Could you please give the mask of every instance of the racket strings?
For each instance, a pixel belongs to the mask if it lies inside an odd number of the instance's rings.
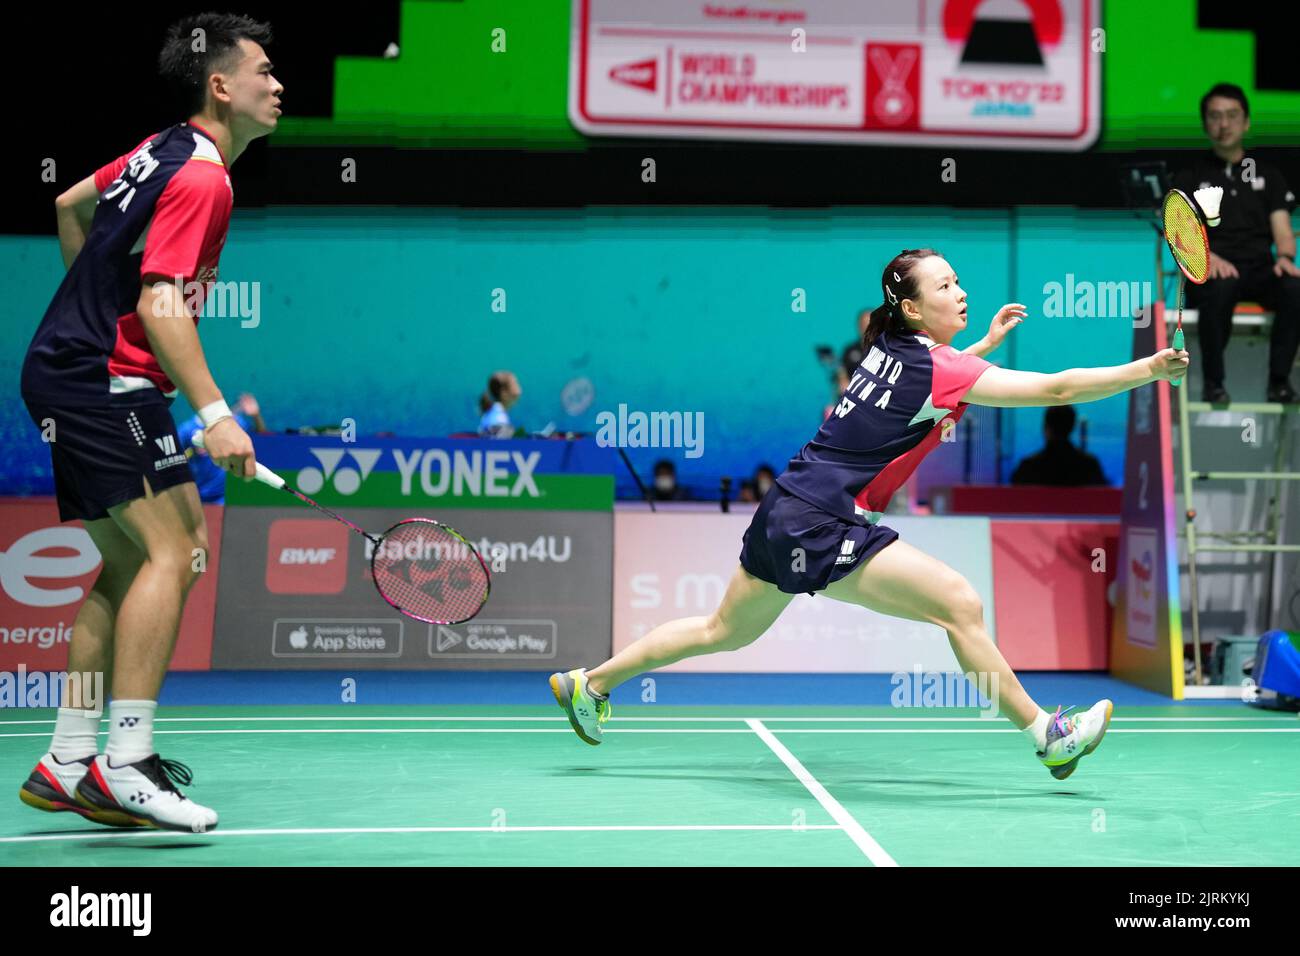
[[[1165,202],[1163,216],[1165,234],[1171,251],[1180,266],[1197,282],[1204,281],[1209,271],[1209,251],[1206,236],[1198,213],[1185,199],[1176,193],[1172,193]]]
[[[372,571],[376,588],[388,603],[409,616],[432,623],[457,623],[473,617],[487,599],[490,581],[486,566],[472,545],[452,529],[427,519],[408,519],[387,531],[372,555]]]

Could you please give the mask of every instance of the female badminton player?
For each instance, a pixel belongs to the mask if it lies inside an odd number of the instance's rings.
[[[998,712],[1022,730],[1054,777],[1062,780],[1102,741],[1113,707],[1106,699],[1080,714],[1059,707],[1050,715],[1028,695],[987,633],[980,599],[971,584],[957,571],[905,542],[880,520],[892,495],[939,442],[945,422],[960,420],[968,404],[1002,407],[1049,406],[1097,400],[1157,381],[1182,378],[1189,367],[1188,353],[1167,348],[1145,359],[1114,367],[1076,368],[1050,374],[999,369],[982,359],[1024,315],[1024,306],[1008,304],[994,317],[988,337],[961,353],[949,344],[967,324],[967,298],[950,263],[932,249],[904,250],[887,265],[881,278],[884,303],[872,313],[863,341],[863,358],[836,407],[763,498],[744,536],[738,567],[718,608],[710,615],[665,622],[598,667],[552,674],[551,688],[578,735],[588,744],[599,744],[610,713],[609,691],[632,677],[692,656],[739,649],[761,637],[797,593],[821,594],[882,613],[941,626],[964,673],[996,675]]]

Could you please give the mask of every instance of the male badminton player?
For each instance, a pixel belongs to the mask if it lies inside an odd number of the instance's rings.
[[[1054,777],[1063,779],[1101,742],[1113,705],[1104,699],[1082,714],[1059,708],[1050,715],[1030,698],[987,633],[980,599],[971,584],[951,567],[904,542],[880,520],[890,498],[940,440],[944,422],[960,420],[968,404],[1002,407],[1047,406],[1093,401],[1163,379],[1181,378],[1189,367],[1187,352],[1167,349],[1139,361],[1113,367],[1072,369],[1052,374],[1006,370],[981,359],[1023,315],[1023,306],[1007,305],[995,316],[988,339],[962,353],[949,344],[967,324],[967,297],[949,263],[930,248],[902,251],[884,270],[881,285],[886,302],[873,312],[863,340],[863,357],[837,407],[763,498],[744,537],[739,565],[718,608],[708,616],[685,618],[662,624],[600,666],[552,675],[552,689],[578,735],[589,744],[599,744],[610,713],[609,691],[634,676],[692,656],[739,649],[760,638],[797,593],[818,593],[897,617],[932,623],[944,628],[963,672],[996,675],[999,711],[1022,730]]]
[[[204,513],[168,407],[178,388],[199,413],[212,460],[233,474],[251,478],[256,464],[250,438],[233,418],[207,366],[198,336],[196,309],[216,273],[234,199],[228,169],[254,139],[272,133],[278,122],[281,87],[262,47],[270,41],[270,27],[242,16],[205,14],[180,20],[169,29],[159,60],[161,75],[185,101],[187,120],[162,131],[65,191],[56,202],[60,243],[67,272],[31,342],[22,371],[22,393],[31,416],[49,439],[60,518],[82,521],[103,558],[102,568],[74,622],[67,669],[74,672],[103,672],[111,689],[107,750],[98,755],[99,711],[60,707],[52,743],[20,790],[22,801],[45,811],[71,811],[101,823],[203,832],[217,826],[218,813],[182,796],[192,777],[186,765],[159,757],[152,738],[158,695],[171,657],[187,592],[202,566],[195,558],[207,545]]]

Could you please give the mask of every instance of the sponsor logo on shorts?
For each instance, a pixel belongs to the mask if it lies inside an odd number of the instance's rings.
[[[845,539],[841,545],[841,551],[836,560],[836,565],[851,564],[854,560],[854,554],[855,542],[851,539]]]
[[[155,471],[160,471],[183,464],[187,463],[186,455],[178,452],[177,439],[174,434],[168,434],[154,439],[155,446],[166,456],[153,462]]]

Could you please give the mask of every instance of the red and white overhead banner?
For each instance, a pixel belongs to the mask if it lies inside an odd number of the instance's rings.
[[[728,2],[697,0],[574,0],[568,114],[577,128],[587,134],[1011,148],[1075,151],[1091,146],[1100,130],[1100,35],[1099,0],[827,0]]]

